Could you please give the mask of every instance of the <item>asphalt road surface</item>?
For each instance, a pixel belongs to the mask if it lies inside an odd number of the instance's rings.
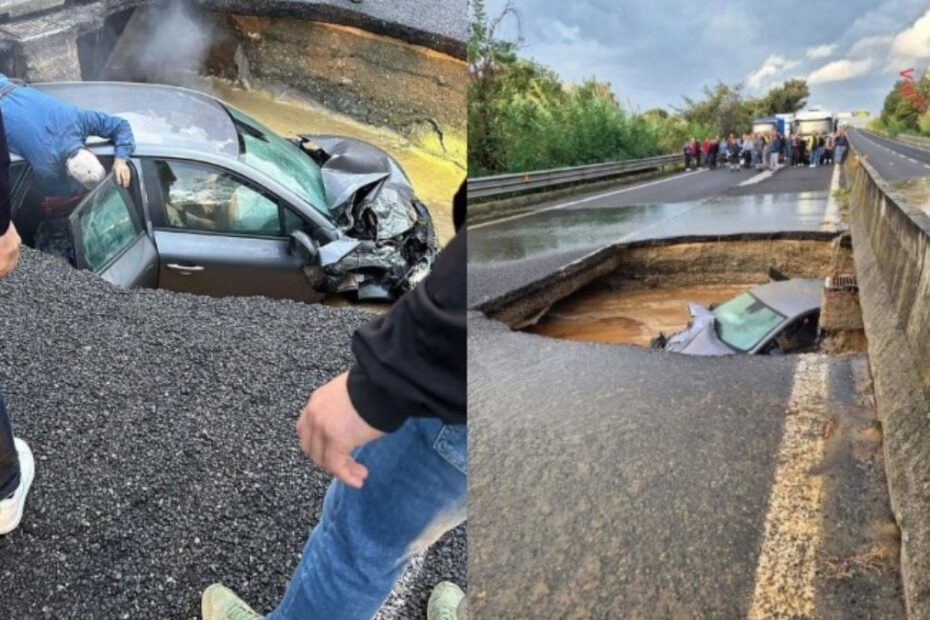
[[[827,212],[830,185],[833,179],[833,166],[814,168],[787,168],[755,184],[740,185],[756,176],[755,172],[732,173],[725,169],[678,174],[661,180],[541,205],[526,213],[469,227],[469,305],[473,307],[528,282],[544,276],[600,247],[621,241],[702,233],[765,232],[781,230],[819,230]],[[680,201],[690,195],[688,203]],[[806,189],[794,191],[799,186]]]
[[[310,528],[317,522],[329,476],[309,462],[298,447],[293,424],[310,391],[349,366],[351,333],[371,315],[352,309],[338,309],[258,298],[222,299],[146,290],[123,291],[48,256],[25,248],[19,268],[0,284],[0,384],[13,417],[15,432],[29,442],[36,456],[36,475],[21,528],[0,540],[0,618],[200,618],[199,595],[210,582],[221,581],[236,590],[259,611],[268,612],[284,591]],[[466,584],[465,530],[449,534],[408,572],[390,600],[382,618],[425,618],[425,602],[433,585],[444,578]]]
[[[887,180],[893,181],[916,177],[930,176],[930,150],[923,149],[894,140],[881,137],[873,133],[861,130],[850,130],[849,136],[852,143],[858,151],[868,157],[868,161],[875,167],[879,174]]]
[[[896,528],[890,508],[881,453],[881,435],[870,393],[867,364],[864,355],[742,356],[708,359],[634,347],[559,340],[513,331],[474,312],[469,320],[470,488],[470,601],[477,617],[546,617],[903,618]],[[628,190],[543,205],[532,213],[470,228],[469,300],[472,305],[503,294],[609,243],[650,237],[781,230],[822,230],[836,220],[829,191],[838,178],[837,167],[787,168],[747,185],[745,175],[720,171],[683,174]]]
[[[864,357],[790,356],[736,356],[711,360],[631,347],[556,340],[510,330],[475,314],[469,322],[470,492],[470,598],[475,617],[656,618],[904,618],[897,566],[896,529],[889,509],[875,409],[856,397],[867,375]]]

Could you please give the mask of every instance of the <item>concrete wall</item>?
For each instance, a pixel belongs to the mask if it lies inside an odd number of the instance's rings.
[[[882,424],[884,457],[892,506],[901,534],[901,571],[909,618],[930,618],[930,507],[930,341],[927,331],[930,323],[930,218],[885,183],[867,162],[849,156],[846,166],[846,176],[851,186],[850,225],[871,369],[879,417]]]

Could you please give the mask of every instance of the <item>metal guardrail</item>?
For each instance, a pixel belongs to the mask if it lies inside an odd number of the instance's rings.
[[[487,198],[520,192],[541,189],[564,184],[601,179],[626,173],[652,169],[681,162],[682,154],[671,154],[641,159],[586,165],[556,169],[473,178],[467,180],[468,198]]]

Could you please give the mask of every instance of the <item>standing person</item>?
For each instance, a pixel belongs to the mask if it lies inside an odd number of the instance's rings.
[[[792,133],[789,140],[791,151],[790,163],[792,167],[796,167],[798,164],[800,154],[799,149],[799,142],[798,137],[796,133]]]
[[[781,150],[781,143],[779,135],[774,130],[771,134],[771,139],[769,147],[769,166],[770,170],[775,171],[779,168],[779,157]]]
[[[804,166],[808,164],[808,157],[807,140],[804,136],[800,135],[798,137],[799,161],[799,165]]]
[[[823,162],[826,164],[833,164],[833,154],[835,143],[834,133],[830,132],[832,133],[828,133],[824,140],[824,153]]]
[[[702,155],[703,161],[703,165],[705,168],[709,168],[710,139],[705,137],[702,142],[700,151]]]
[[[10,417],[0,393],[0,535],[8,534],[19,526],[23,515],[26,498],[34,478],[34,459],[28,444],[20,438],[14,437]],[[14,225],[11,220],[9,172],[10,160],[3,115],[0,110],[0,277],[7,276],[14,268],[19,257],[20,238]]]
[[[843,162],[843,157],[848,141],[845,130],[841,128],[835,142],[835,152],[834,157],[835,163],[841,165]]]
[[[22,156],[39,178],[49,196],[71,196],[93,187],[106,176],[105,169],[95,155],[84,147],[87,139],[94,136],[113,142],[115,155],[112,170],[117,181],[123,187],[129,187],[131,176],[128,160],[134,149],[134,139],[128,121],[97,111],[82,109],[55,98],[39,90],[12,81],[6,76],[0,73],[0,107],[6,122],[6,137],[10,152]]]
[[[414,554],[425,550],[442,535],[464,521],[466,514],[467,467],[466,386],[466,235],[460,232],[440,254],[428,278],[399,300],[390,312],[361,327],[352,338],[355,365],[312,393],[295,426],[303,451],[336,477],[326,493],[320,520],[313,530],[282,600],[268,617],[272,620],[351,620],[373,617]],[[227,588],[215,583],[202,594],[203,620],[245,620],[261,618]],[[455,198],[454,210],[457,229],[463,224],[466,195],[464,182]]]
[[[789,135],[785,136],[784,142],[785,156],[784,160],[784,164],[789,167],[793,165],[794,150],[794,146],[792,142],[793,135],[789,131]]]
[[[689,141],[686,141],[683,145],[682,149],[684,160],[685,170],[688,171],[691,169],[691,146]]]
[[[729,168],[731,172],[739,170],[741,153],[741,146],[732,133],[729,136],[727,143],[727,151],[729,158]]]
[[[753,143],[752,135],[747,133],[748,134],[744,134],[741,149],[742,149],[743,165],[746,168],[751,168],[753,163],[752,160],[753,159],[752,154],[754,146]]]
[[[808,149],[810,162],[809,167],[816,167],[817,145],[817,132],[813,132],[808,138]]]
[[[727,139],[718,140],[718,156],[720,160],[721,165],[726,165],[728,159],[728,155],[729,149]],[[732,134],[729,136],[732,137]]]

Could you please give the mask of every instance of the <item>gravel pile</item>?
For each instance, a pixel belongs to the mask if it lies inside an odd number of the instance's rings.
[[[29,442],[36,456],[37,473],[21,529],[0,539],[0,618],[199,618],[199,594],[210,582],[221,581],[235,589],[258,610],[268,611],[282,594],[310,527],[316,523],[329,477],[301,455],[292,424],[310,391],[351,364],[350,335],[369,315],[364,312],[256,298],[220,299],[146,290],[122,291],[48,256],[25,249],[17,272],[0,283],[0,381],[18,434]],[[445,578],[465,585],[465,530],[455,530],[410,569],[381,616],[385,618],[425,617],[425,601],[433,584]]]

